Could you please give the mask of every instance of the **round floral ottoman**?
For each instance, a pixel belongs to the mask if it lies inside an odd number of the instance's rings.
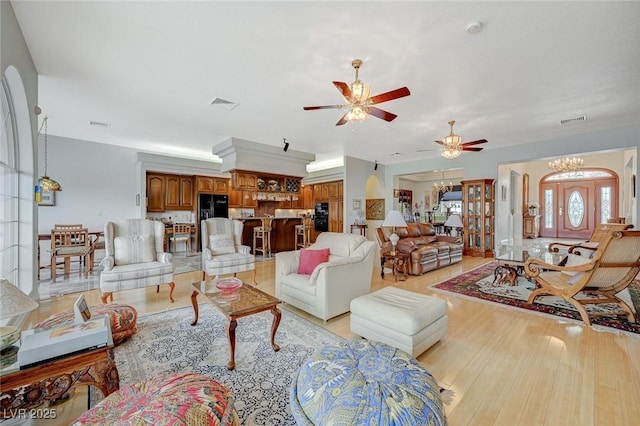
[[[447,425],[439,388],[431,374],[407,353],[382,343],[362,339],[323,347],[314,353],[301,367],[293,379],[290,400],[292,413],[298,425],[348,424],[355,425],[375,424],[380,425]]]
[[[113,393],[75,420],[72,425],[125,425],[134,426],[167,425],[241,425],[234,407],[232,394],[229,389],[209,377],[194,373],[171,373],[154,377],[123,388]]]
[[[108,316],[110,320],[111,333],[113,337],[114,345],[118,345],[137,332],[137,311],[132,306],[124,304],[109,304],[107,305],[96,305],[89,308],[92,316]],[[49,328],[58,326],[66,323],[70,323],[74,321],[74,311],[71,309],[54,314],[36,325],[35,328]]]

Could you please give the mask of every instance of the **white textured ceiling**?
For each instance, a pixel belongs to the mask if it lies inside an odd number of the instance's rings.
[[[448,120],[456,119],[455,130],[465,141],[487,138],[486,149],[640,123],[640,2],[361,2],[264,2],[172,1],[167,2],[11,1],[39,75],[39,104],[49,119],[49,134],[135,148],[145,151],[210,159],[212,146],[230,137],[281,146],[285,137],[293,149],[316,153],[319,160],[346,155],[387,164],[437,156],[437,151],[417,153],[418,149],[436,148],[434,141],[449,133]],[[331,81],[351,82],[355,75],[350,62],[356,57],[364,60],[359,76],[376,94],[407,85],[412,95],[378,106],[399,116],[391,124],[373,117],[363,123],[334,126],[343,113],[338,110],[303,111],[302,106],[342,103],[342,98]],[[589,119],[583,123],[560,126],[560,120],[586,114]],[[474,20],[483,23],[482,32],[470,35],[464,30]],[[209,104],[216,97],[238,103],[235,108]],[[90,121],[110,123],[108,128],[89,126]]]

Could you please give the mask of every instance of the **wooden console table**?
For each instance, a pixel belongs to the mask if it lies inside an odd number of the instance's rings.
[[[384,271],[384,265],[387,259],[392,261],[392,271],[394,278],[397,283],[398,279],[398,275],[401,271],[403,273],[405,282],[407,280],[408,266],[409,260],[410,255],[396,250],[396,254],[392,254],[388,252],[381,253],[381,277],[383,280],[385,276]]]
[[[32,408],[37,407],[46,401],[56,400],[63,396],[77,383],[82,383],[95,386],[106,396],[119,389],[119,376],[114,359],[113,350],[113,343],[107,346],[60,358],[31,367],[5,374],[0,376],[0,394],[1,418],[24,416]]]
[[[350,232],[353,233],[354,229],[358,231],[359,234],[365,236],[366,238],[367,228],[368,230],[368,225],[364,224],[351,224],[350,227]]]

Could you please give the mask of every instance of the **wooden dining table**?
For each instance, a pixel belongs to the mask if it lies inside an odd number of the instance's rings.
[[[51,269],[51,265],[42,266],[40,260],[41,256],[40,241],[50,241],[52,236],[50,232],[46,234],[38,234],[37,252],[38,270],[38,281],[40,278],[40,269]],[[93,245],[98,239],[104,235],[104,230],[98,231],[89,231],[88,234],[96,238],[92,242]],[[65,270],[68,270],[69,268],[70,259],[68,257],[65,261]],[[93,269],[93,265],[90,265],[90,269]]]

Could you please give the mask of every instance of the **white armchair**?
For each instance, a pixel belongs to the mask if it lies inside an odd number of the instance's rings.
[[[202,254],[202,268],[204,272],[204,279],[209,279],[224,274],[233,273],[235,277],[236,272],[253,271],[253,280],[256,284],[255,256],[250,253],[250,247],[242,244],[242,238],[243,224],[241,221],[224,218],[212,218],[201,221],[201,234],[203,251]]]
[[[329,248],[329,261],[318,265],[310,275],[297,274],[301,250],[276,253],[276,266],[275,291],[276,297],[325,321],[350,310],[350,303],[352,299],[370,292],[376,243],[360,235],[343,233],[323,232],[308,249],[315,250]]]
[[[100,275],[101,302],[106,303],[108,298],[113,299],[113,292],[117,291],[154,286],[162,284],[169,284],[170,288],[169,297],[172,303],[174,300],[172,295],[174,290],[172,255],[164,251],[165,228],[161,222],[144,219],[131,219],[123,221],[106,223],[104,231],[105,249],[105,257],[101,263],[103,270]]]

